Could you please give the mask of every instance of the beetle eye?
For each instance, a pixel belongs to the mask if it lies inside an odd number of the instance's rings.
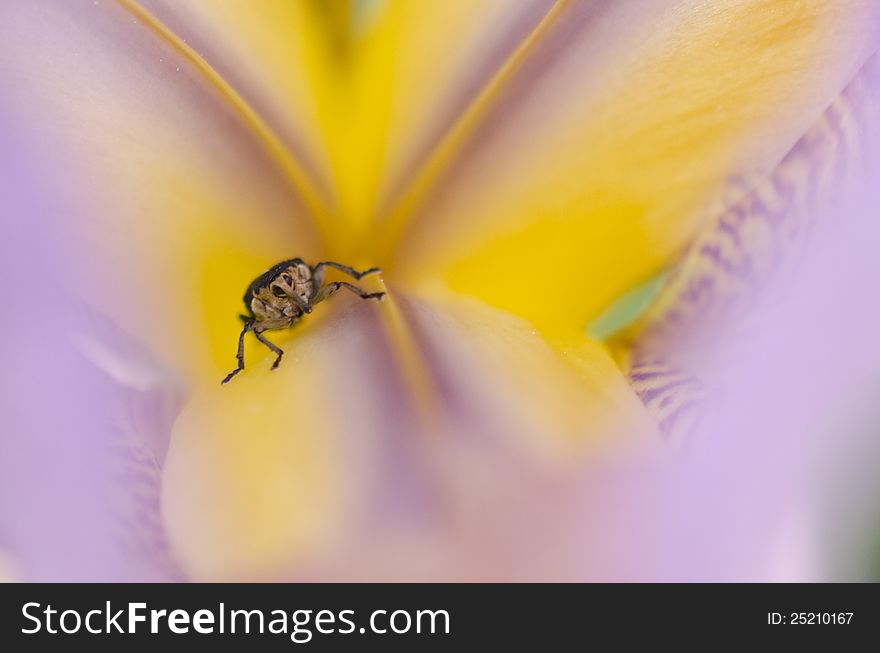
[[[274,286],[273,285],[272,290],[273,295],[280,298],[288,296],[287,295],[287,294],[284,290],[284,289],[279,286]]]

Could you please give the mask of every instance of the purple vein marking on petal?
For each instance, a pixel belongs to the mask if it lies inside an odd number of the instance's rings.
[[[698,304],[702,301],[710,299],[715,288],[715,278],[707,276],[700,276],[689,281],[681,295],[682,299],[690,304]]]
[[[638,393],[644,404],[650,403],[657,397],[668,393],[677,388],[682,388],[690,386],[697,388],[701,384],[696,379],[692,378],[681,379],[664,385],[640,391]]]
[[[634,381],[646,381],[657,378],[682,376],[683,372],[670,368],[664,369],[649,371],[635,371],[628,376]]]
[[[670,437],[674,428],[682,422],[683,417],[690,414],[697,413],[701,404],[697,401],[689,401],[684,403],[661,420],[659,427],[664,436]]]
[[[880,70],[880,58],[876,55],[867,61],[856,77],[786,154],[778,166],[754,182],[750,190],[710,222],[711,226],[700,235],[671,279],[658,305],[663,307],[645,326],[638,348],[652,350],[655,355],[684,343],[682,337],[691,342],[699,335],[718,339],[718,329],[730,327],[724,319],[734,311],[742,311],[755,302],[762,286],[808,241],[814,225],[826,216],[833,220],[835,198],[841,187],[842,165],[848,165],[860,148],[860,135],[873,128],[870,112],[874,93],[868,80]],[[731,246],[739,262],[735,263],[723,254],[730,252]],[[731,182],[739,187],[742,180],[735,178]]]
[[[721,220],[719,227],[719,231],[730,238],[734,246],[738,248],[741,246],[741,241],[734,222],[733,224],[723,219]]]

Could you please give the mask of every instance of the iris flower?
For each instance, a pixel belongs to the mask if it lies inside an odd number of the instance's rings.
[[[673,455],[668,434],[695,409],[687,394],[701,383],[666,366],[693,313],[705,318],[721,304],[694,295],[693,279],[705,279],[705,252],[728,255],[717,234],[736,230],[729,217],[761,215],[783,179],[797,192],[818,182],[802,162],[825,161],[830,107],[850,107],[844,89],[857,88],[875,49],[880,9],[874,0],[619,0],[519,0],[358,2],[167,0],[9,1],[0,8],[0,80],[24,127],[47,143],[44,172],[69,264],[59,273],[106,329],[78,340],[80,350],[121,386],[171,399],[136,428],[140,463],[161,487],[161,514],[142,506],[135,522],[151,521],[169,565],[191,579],[549,579],[657,577],[647,564],[624,569],[641,547],[629,524],[667,518],[605,480],[610,476],[653,478]],[[218,383],[234,365],[243,290],[254,277],[277,262],[295,256],[384,269],[369,287],[388,292],[382,303],[335,295],[293,330],[271,334],[287,355],[274,372],[270,353],[248,340],[245,371],[226,386]],[[623,331],[617,311],[651,280],[667,289],[642,319]],[[804,206],[784,202],[777,218],[799,224]]]

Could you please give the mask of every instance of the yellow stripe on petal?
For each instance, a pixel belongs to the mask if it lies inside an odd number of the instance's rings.
[[[248,340],[247,368],[227,385],[210,383],[198,390],[175,424],[166,461],[163,496],[165,522],[174,551],[186,571],[197,579],[302,579],[388,577],[407,579],[455,575],[499,576],[495,563],[522,555],[519,538],[509,537],[517,522],[528,533],[534,525],[521,509],[527,504],[545,516],[553,492],[582,479],[588,466],[639,450],[646,460],[656,455],[657,438],[651,420],[606,351],[577,333],[548,343],[524,320],[471,299],[434,292],[420,296],[394,294],[395,306],[339,296],[320,306],[296,335],[274,334],[286,353],[278,370],[269,371],[273,356]],[[426,385],[412,386],[403,358],[414,355],[429,378]],[[559,530],[574,539],[583,531],[584,523],[561,518]],[[520,557],[517,577],[533,575],[540,562]],[[412,348],[400,351],[397,329],[409,329]],[[426,415],[415,392],[430,392],[431,413]],[[400,314],[393,331],[383,312]]]
[[[326,103],[332,101],[330,94],[335,91],[331,57],[344,33],[347,18],[344,3],[307,1],[263,0],[258,6],[233,0],[191,0],[187,2],[172,2],[167,0],[124,0],[125,5],[142,6],[210,65],[240,95],[256,118],[295,158],[299,180],[326,230],[335,201],[331,166],[328,156],[327,144],[330,125],[326,124]]]
[[[455,127],[422,167],[413,188],[385,218],[388,277],[394,281],[444,280],[453,288],[524,316],[546,329],[586,324],[621,293],[668,265],[692,237],[703,211],[717,201],[731,180],[770,170],[831,101],[869,55],[880,7],[865,0],[814,0],[803,2],[752,0],[713,4],[694,0],[686,2],[561,2],[547,15],[526,48],[480,100],[463,127]],[[419,56],[400,51],[401,58]]]
[[[348,61],[346,82],[351,101],[339,107],[336,123],[345,133],[336,145],[342,175],[340,184],[349,204],[346,213],[362,228],[375,223],[377,216],[411,183],[414,174],[460,116],[477,97],[553,5],[553,0],[487,0],[440,2],[419,0],[363,3],[373,7],[373,14],[366,24]]]
[[[270,264],[291,256],[317,257],[322,248],[306,200],[263,137],[199,60],[144,18],[113,2],[57,2],[6,2],[0,10],[0,71],[11,101],[26,118],[26,131],[38,133],[45,151],[46,189],[66,207],[59,225],[71,253],[69,277],[88,303],[160,355],[162,361],[191,378],[205,372],[213,377],[231,361],[240,324],[236,318],[246,284]]]

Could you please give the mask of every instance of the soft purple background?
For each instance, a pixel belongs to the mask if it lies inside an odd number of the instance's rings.
[[[144,561],[143,552],[130,546],[118,515],[131,480],[120,473],[118,412],[114,411],[126,394],[84,359],[73,344],[76,334],[88,331],[79,303],[66,286],[66,270],[77,263],[76,252],[69,252],[61,238],[58,220],[71,218],[56,201],[64,195],[63,174],[51,170],[51,146],[27,131],[27,122],[0,101],[0,292],[5,306],[0,324],[0,506],[0,549],[11,559],[16,577],[34,581],[148,579],[163,577]]]

